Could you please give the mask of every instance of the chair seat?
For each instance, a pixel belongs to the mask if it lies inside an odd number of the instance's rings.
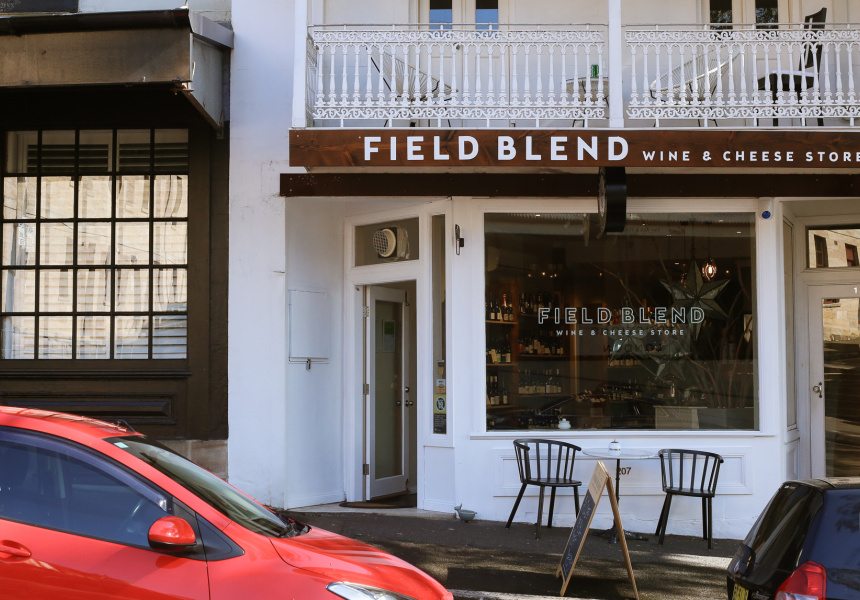
[[[766,76],[758,79],[758,90],[767,90],[769,85],[770,89],[789,91],[792,78],[795,83],[795,89],[802,79],[806,80],[804,83],[806,87],[811,87],[814,85],[815,75],[807,71],[783,71],[782,73],[772,72]],[[779,82],[779,87],[775,84]]]
[[[533,478],[524,481],[523,483],[534,485],[552,487],[573,487],[582,485],[582,482],[578,480],[559,478]]]
[[[697,497],[714,497],[715,493],[705,489],[684,487],[686,488],[672,487],[667,487],[663,490],[667,493],[686,496]]]

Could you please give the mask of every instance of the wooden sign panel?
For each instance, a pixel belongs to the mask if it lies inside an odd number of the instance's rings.
[[[831,168],[860,168],[860,132],[800,130],[654,130],[587,130],[583,129],[541,130],[504,129],[494,130],[383,129],[305,129],[290,131],[290,166],[321,167],[589,167],[609,166],[624,167],[717,167],[778,169]]]
[[[604,488],[608,488],[608,494],[612,506],[614,521],[624,557],[629,579],[633,587],[635,599],[639,598],[619,511],[611,477],[602,462],[598,462],[595,468],[575,523],[556,572],[556,577],[562,577],[563,581],[560,595],[564,596],[574,568],[581,553],[585,539]]]

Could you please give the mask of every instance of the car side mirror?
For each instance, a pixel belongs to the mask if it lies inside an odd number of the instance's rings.
[[[190,524],[179,516],[166,516],[157,520],[150,528],[148,534],[149,545],[154,549],[170,552],[181,552],[193,548],[197,542],[195,533]]]

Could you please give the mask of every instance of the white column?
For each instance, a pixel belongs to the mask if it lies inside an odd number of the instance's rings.
[[[623,92],[622,87],[623,83],[622,72],[623,67],[622,54],[623,45],[621,21],[621,0],[608,0],[608,59],[609,81],[609,126],[615,128],[624,128],[623,101]]]
[[[305,81],[307,70],[307,27],[309,23],[308,17],[309,13],[308,6],[313,0],[299,0],[295,1],[293,22],[294,34],[294,54],[296,61],[293,71],[293,97],[291,114],[292,116],[291,125],[294,129],[307,127],[306,116],[306,102],[307,86]]]

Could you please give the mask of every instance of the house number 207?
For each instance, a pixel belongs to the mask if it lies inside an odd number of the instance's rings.
[[[629,467],[621,467],[620,469],[620,473],[623,475],[627,475],[630,473],[631,469],[631,467],[627,466]]]

